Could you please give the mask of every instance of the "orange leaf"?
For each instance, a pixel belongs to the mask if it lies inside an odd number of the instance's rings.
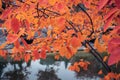
[[[101,52],[101,53],[106,51],[106,48],[104,44],[99,43],[99,42],[98,38],[97,38],[94,43],[94,47],[100,52]]]
[[[24,57],[25,62],[28,62],[30,59],[30,54],[25,54]]]
[[[13,18],[11,21],[11,26],[12,30],[16,33],[18,32],[20,27],[20,23],[18,19],[17,18]]]
[[[98,10],[100,10],[106,5],[109,0],[100,0],[98,3]]]
[[[103,59],[104,62],[106,62],[108,58],[108,56],[105,56]]]
[[[18,47],[19,49],[20,43],[17,39],[14,44],[17,49]]]
[[[26,28],[29,32],[30,29],[30,24],[28,20],[23,21],[25,22]]]
[[[0,10],[2,7],[2,1],[0,0]]]
[[[59,0],[49,0],[49,4],[52,5],[53,5]]]
[[[71,42],[72,47],[76,48],[80,47],[81,43],[81,41],[76,37],[72,37]]]
[[[16,34],[8,34],[7,38],[7,42],[8,41],[11,43],[15,42],[18,38],[18,35]]]
[[[101,70],[97,73],[100,75],[104,72]]]
[[[55,55],[55,59],[58,60],[59,60],[60,56],[59,55]]]

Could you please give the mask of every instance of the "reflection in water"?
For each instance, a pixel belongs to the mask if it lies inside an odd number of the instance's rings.
[[[45,71],[40,70],[37,75],[38,77],[38,79],[36,80],[62,80],[60,79],[59,79],[57,75],[54,73],[56,73],[54,69],[52,68],[48,68],[50,69],[46,69]]]
[[[0,80],[100,80],[100,79],[97,74],[96,76],[98,70],[96,70],[95,66],[92,66],[89,68],[92,70],[94,69],[94,72],[91,72],[90,73],[88,68],[88,72],[85,72],[81,70],[82,71],[78,73],[73,71],[68,70],[68,68],[71,64],[71,59],[70,61],[64,58],[62,58],[57,61],[55,60],[53,56],[49,56],[49,57],[46,58],[48,59],[42,60],[30,61],[26,64],[25,62],[21,61],[20,62],[8,63],[7,62],[3,64],[4,63],[0,63],[0,78],[1,78]],[[91,73],[92,73],[92,77],[90,77]],[[76,58],[75,58],[73,59],[78,59]],[[91,69],[92,67],[94,68],[92,69]]]

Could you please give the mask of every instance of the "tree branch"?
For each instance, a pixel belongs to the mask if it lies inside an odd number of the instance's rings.
[[[86,47],[87,47],[86,44],[87,44],[89,48],[91,53],[103,66],[107,72],[111,72],[111,70],[109,66],[108,67],[107,63],[104,62],[100,54],[90,45],[89,41],[85,40],[85,43],[81,43]]]

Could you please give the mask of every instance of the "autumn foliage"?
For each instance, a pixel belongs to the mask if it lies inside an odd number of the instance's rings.
[[[50,52],[51,51],[55,52],[59,51],[59,55],[68,59],[69,59],[74,55],[75,55],[77,51],[82,45],[88,48],[89,48],[85,41],[89,42],[89,41],[94,39],[95,40],[94,44],[94,48],[100,53],[104,52],[108,52],[109,55],[108,60],[108,65],[110,65],[117,64],[120,60],[120,7],[120,0],[14,0],[0,0],[0,9],[1,13],[0,16],[0,20],[4,22],[0,24],[1,24],[0,28],[6,28],[7,32],[6,31],[7,37],[6,42],[1,45],[0,46],[0,54],[3,58],[8,53],[6,48],[4,47],[9,44],[13,44],[14,46],[11,50],[12,53],[11,56],[14,60],[19,60],[23,59],[27,62],[31,59],[35,60],[40,58],[45,59],[46,57],[46,52]],[[29,40],[33,40],[34,41],[29,44],[27,43],[25,39]],[[43,35],[43,29],[46,29],[46,33],[45,31],[46,36]],[[78,64],[83,65],[82,63],[79,63],[74,65],[77,67]],[[2,3],[5,3],[5,5],[2,5]],[[87,45],[83,45],[84,42]],[[5,8],[1,7],[5,6]],[[36,38],[35,34],[37,34]],[[58,58],[58,56],[55,57]],[[77,71],[79,71],[78,68]]]

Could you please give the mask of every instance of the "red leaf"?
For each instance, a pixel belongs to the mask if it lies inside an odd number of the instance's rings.
[[[1,19],[6,19],[11,12],[13,10],[9,8],[4,11],[3,12],[1,16]]]
[[[40,58],[45,59],[46,59],[46,53],[45,49],[42,49],[40,53]]]
[[[38,51],[39,50],[34,50],[33,53],[34,60],[41,58],[40,57]]]
[[[38,1],[41,6],[45,6],[48,5],[48,0],[38,0]]]
[[[106,5],[109,0],[100,0],[98,3],[98,10],[100,10]]]
[[[30,54],[25,54],[24,57],[25,62],[28,62],[30,59]]]
[[[120,9],[117,9],[116,7],[112,9],[104,16],[104,20],[105,20],[112,16],[115,12],[119,10]]]
[[[108,60],[108,64],[111,65],[112,65],[118,62],[119,60],[120,62],[120,38],[113,38],[109,41],[108,46],[108,51],[110,54],[110,56]]]
[[[8,34],[7,38],[7,42],[8,41],[11,43],[15,42],[18,38],[18,35],[16,34]]]
[[[20,47],[20,43],[17,39],[14,44],[16,48],[19,48]]]
[[[110,42],[115,45],[120,45],[120,38],[113,38]]]
[[[108,65],[112,65],[118,62],[119,60],[120,62],[120,47],[118,48],[117,46],[116,49],[113,51],[112,52],[108,60]]]
[[[106,22],[104,26],[104,30],[105,32],[108,28],[111,22],[114,17],[114,15],[113,15],[109,17]]]
[[[16,33],[18,32],[20,27],[20,23],[18,19],[17,18],[13,18],[11,21],[11,26],[12,30]]]
[[[119,10],[120,8],[120,0],[115,0],[116,5]]]
[[[62,14],[66,12],[68,8],[67,7],[64,2],[58,2],[57,4],[56,2],[55,9],[57,10]]]

